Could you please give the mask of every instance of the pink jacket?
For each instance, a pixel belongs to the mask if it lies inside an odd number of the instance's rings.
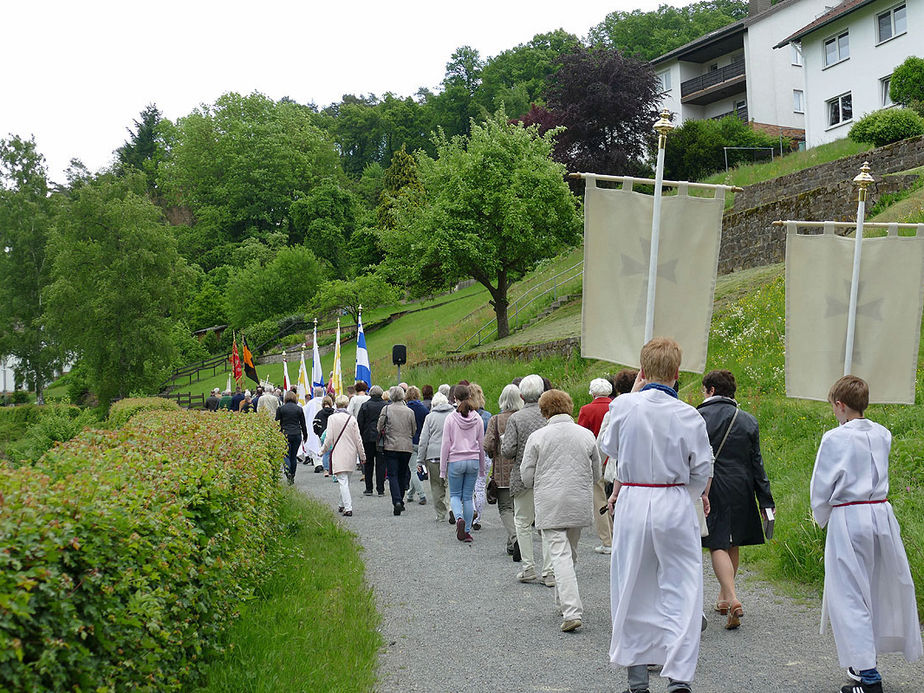
[[[440,478],[446,478],[449,463],[466,460],[479,459],[479,476],[485,476],[485,455],[483,446],[484,428],[483,418],[475,411],[470,412],[466,418],[454,411],[447,416],[444,422],[440,457]]]
[[[355,471],[357,457],[365,462],[365,452],[356,419],[341,409],[329,417],[327,425],[327,432],[321,454],[325,453],[333,447],[331,458],[332,474]]]

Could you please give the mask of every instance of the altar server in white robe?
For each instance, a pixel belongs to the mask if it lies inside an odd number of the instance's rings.
[[[700,645],[703,594],[702,555],[699,520],[691,498],[703,495],[712,472],[713,455],[705,424],[695,408],[679,400],[672,386],[678,376],[681,359],[680,345],[668,338],[654,338],[641,349],[641,368],[633,392],[616,398],[610,406],[610,422],[601,442],[602,451],[617,465],[615,487],[608,501],[614,521],[611,567],[612,635],[609,660],[615,665],[628,667],[629,692],[648,691],[648,664],[662,664],[661,675],[669,679],[668,690],[672,693],[690,692]]]
[[[303,441],[301,453],[305,458],[305,464],[310,464],[314,466],[317,473],[323,470],[320,457],[321,443],[319,436],[314,433],[313,426],[314,418],[321,408],[322,400],[324,396],[324,388],[316,386],[313,390],[313,396],[303,407],[304,415],[308,431],[308,438]]]
[[[855,376],[845,376],[836,382],[829,393],[829,400],[840,426],[825,433],[818,450],[811,482],[811,505],[816,522],[827,529],[821,633],[825,631],[826,620],[830,619],[841,666],[848,667],[848,676],[857,682],[841,689],[843,693],[881,693],[881,677],[877,669],[877,654],[900,652],[911,662],[922,656],[922,642],[913,582],[897,521],[887,497],[889,486],[888,469],[891,435],[887,428],[862,417],[869,398],[867,382]]]

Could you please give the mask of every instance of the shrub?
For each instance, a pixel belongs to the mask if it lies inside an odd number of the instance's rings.
[[[916,102],[920,103],[924,102],[924,59],[914,56],[909,56],[903,63],[895,68],[890,79],[889,94],[893,102],[904,105],[909,106]]]
[[[83,410],[75,406],[61,405],[47,405],[41,408],[39,419],[28,427],[23,437],[6,448],[6,455],[14,465],[19,465],[37,460],[56,443],[70,440],[87,426],[99,423],[93,410]]]
[[[881,146],[919,135],[924,134],[924,119],[912,110],[904,108],[891,108],[877,111],[867,114],[853,125],[849,133],[850,139],[863,143],[870,143],[877,147]]]
[[[665,178],[679,180],[699,180],[725,167],[725,157],[723,147],[779,147],[780,139],[755,130],[735,116],[729,116],[720,120],[688,120],[671,134],[665,154]],[[789,141],[784,139],[784,147],[789,145]]]
[[[133,397],[120,400],[111,406],[107,425],[111,428],[117,428],[122,426],[138,412],[152,410],[179,410],[178,405],[174,401],[158,397]]]
[[[261,569],[267,539],[275,529],[279,494],[276,476],[283,442],[271,422],[261,417],[238,417],[189,412],[146,411],[117,431],[90,430],[48,452],[34,467],[0,470],[0,546],[0,686],[4,690],[178,690],[194,687],[208,659],[220,651],[221,633],[234,618],[236,606],[250,594]]]

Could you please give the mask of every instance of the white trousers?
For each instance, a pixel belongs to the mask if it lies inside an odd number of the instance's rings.
[[[577,545],[580,538],[581,531],[580,527],[541,530],[544,542],[550,556],[555,575],[555,581],[556,603],[560,606],[564,620],[582,620],[583,607],[578,588],[574,566],[577,560]]]
[[[350,472],[340,472],[335,475],[338,482],[340,493],[340,505],[342,505],[345,511],[352,511],[352,501],[349,486]]]
[[[535,567],[533,541],[536,531],[533,525],[535,518],[534,489],[528,489],[513,497],[514,511],[514,520],[517,538],[521,554],[523,572]],[[542,544],[543,560],[541,575],[546,576],[554,573],[549,552],[544,535],[540,532]]]

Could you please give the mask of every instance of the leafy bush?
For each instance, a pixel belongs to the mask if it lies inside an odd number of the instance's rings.
[[[912,110],[904,108],[890,108],[873,112],[864,116],[851,127],[848,137],[857,142],[870,143],[877,147],[881,146],[919,135],[924,134],[924,119]]]
[[[83,410],[75,406],[61,405],[47,405],[41,408],[39,419],[27,428],[24,436],[16,442],[9,445],[6,450],[7,456],[14,465],[19,465],[37,460],[56,443],[68,441],[86,427],[98,423],[98,418],[93,410]]]
[[[890,79],[889,94],[893,102],[908,106],[924,104],[924,59],[914,56],[909,56],[903,63],[895,68]]]
[[[107,425],[111,428],[117,428],[122,426],[136,414],[142,411],[157,410],[179,410],[178,405],[174,401],[158,397],[133,397],[120,400],[111,406]]]
[[[260,417],[237,417],[188,412],[147,411],[116,431],[89,430],[48,452],[35,466],[0,470],[0,544],[5,548],[0,554],[0,690],[179,690],[194,687],[208,660],[221,650],[221,633],[235,617],[236,606],[253,592],[254,580],[260,574],[267,540],[275,530],[279,493],[276,477],[283,442],[271,422]]]

